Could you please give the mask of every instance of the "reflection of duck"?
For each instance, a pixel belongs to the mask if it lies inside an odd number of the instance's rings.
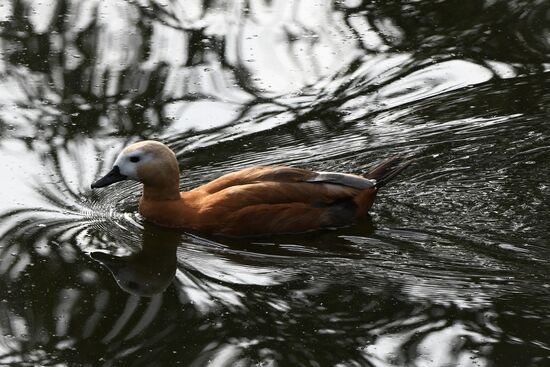
[[[386,160],[369,171],[365,176],[328,172],[315,172],[303,169],[280,166],[254,167],[228,174],[188,192],[179,192],[179,169],[175,154],[164,144],[154,141],[142,141],[126,147],[116,159],[113,169],[105,176],[92,184],[92,188],[104,187],[129,178],[143,183],[143,194],[140,200],[139,211],[147,220],[163,226],[175,227],[226,235],[241,236],[308,231],[328,227],[336,227],[349,224],[360,216],[364,216],[372,205],[378,190],[406,167],[411,161],[401,162],[401,158],[395,157]]]
[[[177,232],[165,230],[161,231],[146,227],[143,233],[143,239],[142,248],[139,252],[123,257],[115,256],[102,252],[92,252],[90,256],[104,265],[111,271],[119,286],[126,292],[140,296],[152,296],[165,290],[171,283],[175,275],[177,262],[176,251],[181,235]]]

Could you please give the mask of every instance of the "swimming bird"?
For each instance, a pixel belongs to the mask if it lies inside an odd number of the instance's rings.
[[[189,191],[179,192],[180,175],[179,166],[174,152],[161,142],[149,140],[128,145],[118,156],[111,171],[91,185],[92,189],[104,187],[123,180],[134,180],[143,183],[143,191],[139,203],[139,213],[147,220],[161,226],[179,228],[206,233],[238,237],[303,232],[352,224],[359,217],[366,216],[380,188],[386,184],[412,162],[396,157],[392,157],[381,162],[364,175],[330,172],[317,172],[305,169],[285,166],[255,166],[227,174]]]

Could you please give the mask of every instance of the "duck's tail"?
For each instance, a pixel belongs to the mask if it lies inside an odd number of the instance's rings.
[[[412,163],[413,159],[406,159],[402,157],[397,156],[393,156],[383,161],[377,165],[372,168],[368,173],[364,175],[367,178],[376,180],[375,188],[380,188],[384,186]]]

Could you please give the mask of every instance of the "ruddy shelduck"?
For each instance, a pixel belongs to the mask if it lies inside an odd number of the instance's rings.
[[[206,233],[234,236],[251,236],[301,232],[348,225],[361,216],[366,216],[373,203],[379,189],[409,165],[409,161],[394,156],[375,166],[365,176],[331,172],[316,172],[306,169],[283,166],[256,166],[230,173],[189,191],[179,192],[180,175],[179,166],[174,152],[165,145],[156,141],[141,141],[126,147],[118,156],[111,171],[90,186],[94,188],[101,188],[123,180],[134,180],[143,183],[143,191],[139,204],[139,213],[147,220],[161,226],[179,228]]]

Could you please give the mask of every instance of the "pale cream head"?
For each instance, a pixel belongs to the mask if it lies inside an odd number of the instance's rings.
[[[127,147],[120,153],[113,166],[118,166],[120,173],[129,179],[141,182],[148,185],[155,186],[162,185],[175,180],[179,183],[179,167],[174,152],[162,143],[156,141],[148,140],[135,143]]]
[[[144,184],[144,195],[159,200],[179,198],[179,166],[175,155],[172,150],[162,143],[155,141],[148,140],[132,144],[124,149],[118,156],[111,171],[105,176],[92,184],[92,188],[104,187],[116,182],[128,179],[140,182]]]

